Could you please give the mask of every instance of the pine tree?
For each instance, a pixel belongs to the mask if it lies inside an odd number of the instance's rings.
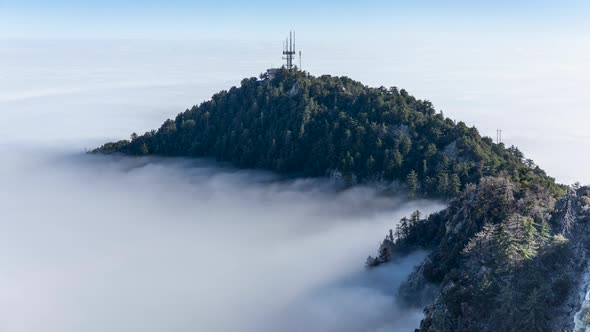
[[[520,215],[514,215],[506,222],[506,228],[513,236],[518,253],[518,256],[524,259],[531,259],[536,255],[538,247],[537,241],[538,235],[538,231],[535,223],[533,219],[529,217],[524,217]]]
[[[529,259],[533,257],[537,254],[538,246],[537,239],[539,234],[535,223],[533,219],[529,217],[522,217],[521,219],[523,226],[523,244],[522,242],[523,250],[523,254],[524,258]]]
[[[493,236],[494,243],[496,248],[496,253],[497,257],[496,266],[499,272],[505,273],[510,271],[515,264],[520,260],[518,244],[514,237],[504,224],[500,223],[495,229]]]
[[[379,265],[379,260],[369,255],[366,260],[365,263],[365,267],[367,268],[371,268],[375,267]]]
[[[366,170],[367,174],[373,174],[374,167],[375,163],[375,160],[373,156],[372,155],[367,159],[366,164]]]
[[[144,155],[147,155],[149,153],[149,149],[146,143],[143,143],[140,148],[140,153]]]
[[[410,196],[413,197],[416,195],[418,188],[418,177],[417,173],[413,170],[407,175],[406,179],[406,183],[408,187]]]
[[[415,224],[419,222],[421,217],[421,213],[418,209],[411,214],[411,215],[410,219],[413,224]]]
[[[400,226],[402,237],[406,239],[409,234],[409,226],[408,219],[405,217],[403,217],[400,221]]]
[[[395,236],[396,240],[400,241],[399,240],[401,239],[402,235],[400,224],[399,223],[396,225]]]
[[[378,261],[381,263],[385,263],[389,261],[391,256],[391,253],[389,247],[386,242],[383,242],[380,246],[378,256]]]
[[[398,149],[395,149],[393,153],[393,167],[398,170],[401,169],[404,160],[402,155]]]
[[[545,220],[543,220],[540,225],[539,234],[540,245],[544,245],[546,244],[550,241],[551,237],[551,231],[549,223]]]
[[[394,178],[394,176],[393,172],[395,167],[396,167],[394,162],[392,153],[389,149],[385,149],[384,153],[383,166],[384,175],[386,179],[390,179],[390,180]]]
[[[497,225],[487,224],[483,226],[482,230],[473,237],[470,240],[467,244],[463,249],[462,253],[465,255],[474,259],[480,264],[484,265],[488,265],[493,259],[497,253],[495,246],[495,241],[494,237],[496,232]]]
[[[402,135],[400,146],[402,155],[407,156],[411,150],[412,144],[410,138],[404,135]]]
[[[438,174],[437,192],[440,194],[446,194],[448,190],[449,182],[447,173],[443,173],[445,172]]]
[[[543,332],[548,330],[547,325],[547,319],[545,312],[547,305],[542,293],[539,289],[535,288],[528,295],[524,304],[524,308],[522,318],[521,329],[524,331],[528,331]]]
[[[454,197],[460,193],[461,189],[461,181],[458,175],[454,173],[451,177],[448,189],[448,195],[452,197]]]
[[[494,317],[490,320],[497,326],[492,326],[498,331],[514,331],[516,323],[520,318],[520,311],[518,310],[517,299],[518,293],[514,286],[509,279],[508,281],[500,285],[498,295],[494,298],[497,308],[494,312]]]

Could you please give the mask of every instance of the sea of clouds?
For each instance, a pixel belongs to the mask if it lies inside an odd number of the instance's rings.
[[[13,41],[0,47],[3,79],[0,83],[0,184],[0,330],[15,332],[84,332],[285,331],[351,331],[412,330],[423,316],[420,310],[398,308],[395,298],[397,287],[426,254],[418,252],[392,265],[366,272],[363,265],[368,254],[375,254],[380,241],[399,219],[420,208],[425,214],[443,208],[441,203],[420,201],[410,203],[400,198],[382,196],[372,188],[360,187],[344,190],[328,180],[286,180],[266,172],[238,170],[206,160],[138,158],[87,155],[84,151],[105,142],[157,127],[165,119],[235,83],[230,73],[244,69],[221,67],[215,46],[207,50],[211,57],[200,57],[207,67],[218,69],[189,72],[184,66],[192,60],[180,44],[155,49],[153,44],[112,42],[71,44],[63,42]]]
[[[228,58],[226,42],[88,41],[9,41],[0,44],[0,285],[0,330],[13,332],[146,331],[411,331],[418,324],[422,312],[397,307],[395,297],[396,288],[426,253],[416,253],[394,264],[366,272],[362,266],[367,255],[373,254],[386,233],[398,219],[417,209],[427,213],[443,208],[441,203],[385,197],[370,188],[358,187],[343,191],[327,180],[286,180],[269,173],[239,170],[205,160],[106,157],[86,155],[84,151],[111,140],[120,139],[158,127],[166,119],[215,93],[280,62],[280,58],[269,52],[276,45],[236,43],[246,51],[238,61]],[[335,62],[326,45],[308,42],[306,62],[313,74],[345,74],[372,85],[399,85],[445,109],[445,114],[479,126],[484,134],[493,135],[496,128],[504,128],[506,141],[520,146],[553,174],[565,182],[585,179],[583,147],[587,146],[585,98],[576,82],[587,80],[588,65],[580,65],[580,51],[561,56],[556,52],[545,52],[531,39],[526,44],[488,39],[461,44],[440,42],[422,43],[418,39],[386,58],[371,50],[389,47],[378,43],[345,51]],[[568,40],[560,39],[561,50],[571,48]],[[546,90],[538,82],[551,82]],[[490,51],[500,48],[501,58]],[[561,112],[556,121],[551,112]]]
[[[94,156],[51,151],[3,148],[3,156],[12,162],[0,165],[0,181],[3,187],[0,197],[0,250],[2,257],[0,268],[2,330],[18,332],[135,331],[351,331],[410,330],[419,323],[421,311],[398,309],[395,299],[396,288],[425,254],[417,253],[392,265],[366,272],[363,268],[364,258],[376,250],[378,243],[398,219],[418,209],[428,213],[442,207],[438,204],[424,201],[410,202],[380,195],[365,186],[340,191],[332,182],[320,180],[285,180],[268,173],[238,170],[203,160],[172,160]]]

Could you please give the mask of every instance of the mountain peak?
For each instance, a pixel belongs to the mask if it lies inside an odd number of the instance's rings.
[[[348,184],[371,181],[389,182],[396,181],[404,183],[411,195],[454,197],[469,183],[477,183],[482,176],[503,174],[526,186],[538,186],[555,191],[562,190],[537,165],[525,163],[523,154],[516,148],[493,143],[491,138],[481,136],[476,129],[444,117],[429,101],[415,98],[401,88],[369,87],[349,78],[326,75],[315,77],[306,72],[294,69],[280,68],[260,76],[243,79],[240,86],[219,92],[210,99],[166,121],[160,128],[141,135],[132,135],[131,139],[106,144],[92,152],[195,157],[213,157],[221,161],[228,161],[239,167],[265,169],[284,174],[299,174],[312,177],[340,174]]]

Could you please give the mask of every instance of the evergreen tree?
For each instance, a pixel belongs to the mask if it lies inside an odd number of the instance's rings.
[[[438,175],[437,193],[444,193],[446,194],[448,192],[449,182],[448,178],[448,174],[444,172],[443,172]]]
[[[412,169],[408,175],[407,175],[406,179],[406,183],[409,191],[409,195],[411,196],[415,196],[417,192],[418,188],[418,177],[417,173],[413,170]]]
[[[368,268],[372,268],[377,266],[380,264],[378,259],[373,257],[369,255],[366,260],[365,263],[365,267]]]
[[[547,318],[545,313],[547,305],[542,294],[542,293],[539,289],[535,288],[528,295],[524,304],[524,308],[520,328],[524,331],[541,332],[548,331]]]
[[[539,231],[539,240],[542,245],[546,244],[550,241],[551,237],[551,230],[549,224],[545,219],[541,223]]]
[[[451,177],[448,189],[448,195],[452,197],[456,196],[460,193],[461,189],[461,181],[458,175],[454,173]]]
[[[420,220],[421,216],[421,212],[418,210],[417,210],[413,212],[410,217],[410,224],[413,225],[417,224]]]
[[[146,143],[143,143],[140,148],[140,153],[143,155],[147,155],[149,153],[149,149]]]
[[[497,260],[496,262],[498,271],[505,272],[509,272],[515,264],[516,265],[520,260],[519,247],[517,241],[505,225],[501,223],[495,229],[493,236],[497,253]]]
[[[403,217],[400,221],[400,226],[401,234],[402,238],[406,238],[409,234],[409,226],[408,219],[405,217]]]
[[[384,241],[380,246],[379,250],[378,261],[381,263],[385,263],[389,261],[391,256],[390,248],[389,247],[388,243]]]

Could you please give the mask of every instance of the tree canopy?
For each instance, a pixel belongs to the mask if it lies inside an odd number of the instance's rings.
[[[444,117],[442,112],[437,112],[430,101],[417,99],[401,88],[368,87],[347,77],[334,77],[327,75],[316,77],[301,71],[281,69],[272,80],[252,78],[242,80],[241,86],[217,93],[211,99],[193,107],[164,122],[160,128],[141,135],[132,134],[131,139],[105,144],[92,152],[195,157],[213,157],[220,161],[228,161],[239,167],[268,169],[283,174],[298,174],[311,177],[334,175],[340,176],[349,184],[368,181],[397,181],[406,184],[412,195],[455,197],[469,183],[477,183],[482,176],[506,174],[522,185],[560,190],[551,177],[531,162],[516,148],[494,143],[489,137],[482,137],[476,129]]]

